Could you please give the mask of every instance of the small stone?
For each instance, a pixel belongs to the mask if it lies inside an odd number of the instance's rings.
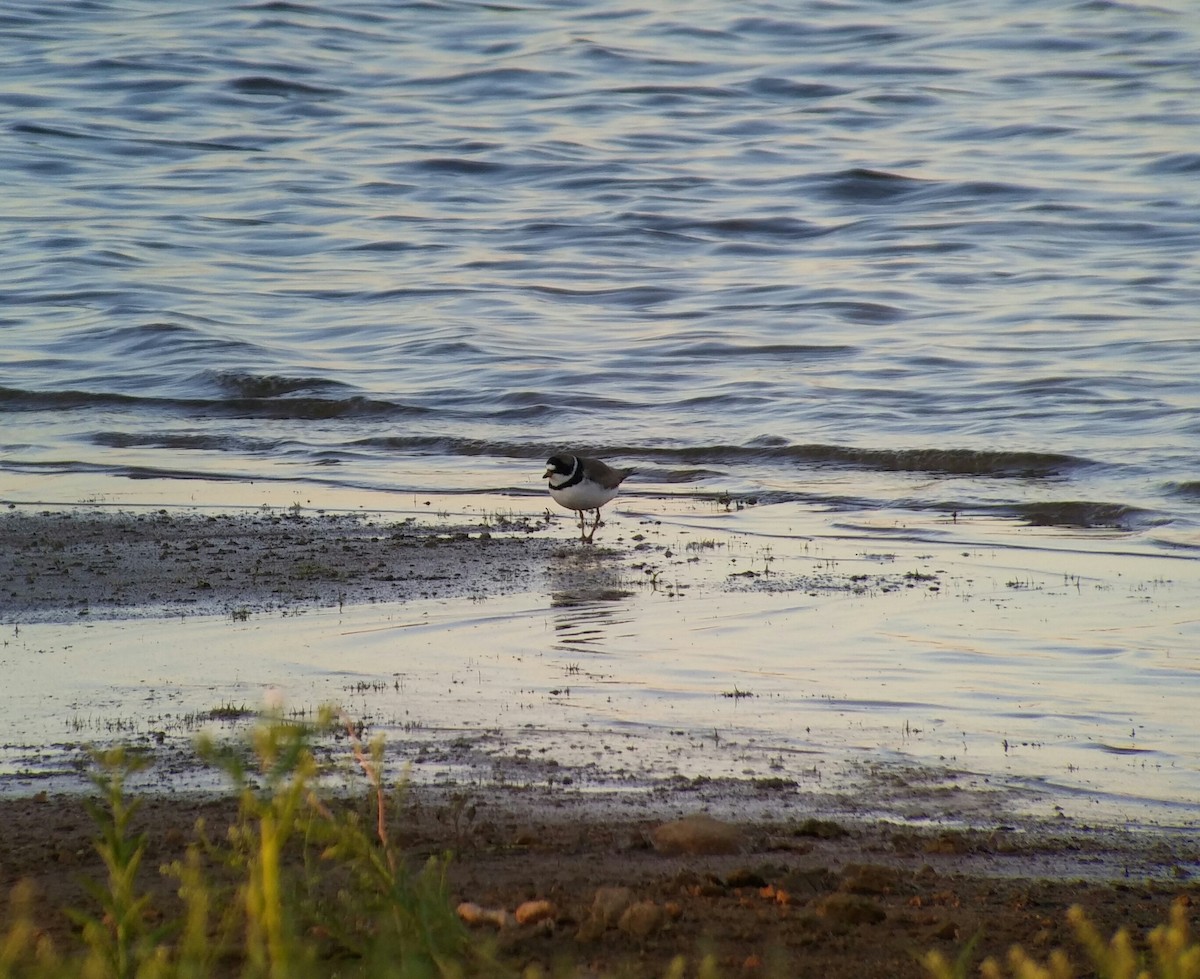
[[[885,895],[895,893],[901,888],[902,880],[900,872],[894,868],[872,864],[852,865],[846,868],[840,888],[844,892],[867,895]]]
[[[833,889],[837,879],[836,872],[826,867],[814,867],[794,870],[782,876],[778,882],[778,887],[801,897],[810,897]]]
[[[622,914],[633,902],[633,893],[630,888],[621,886],[607,886],[597,889],[591,910],[591,916],[606,928],[615,925]]]
[[[590,917],[582,923],[576,933],[576,940],[581,943],[588,943],[600,940],[606,929],[603,923],[598,919],[594,917]]]
[[[938,927],[933,932],[933,937],[937,939],[946,940],[954,940],[958,938],[959,934],[959,929],[956,923],[951,920],[946,920]]]
[[[529,925],[548,920],[552,921],[557,915],[557,908],[548,900],[528,900],[518,906],[514,914],[516,922],[521,925]]]
[[[500,929],[510,928],[516,926],[516,920],[509,912],[503,909],[490,909],[484,908],[472,902],[463,902],[458,905],[456,912],[459,918],[467,925],[477,925],[490,924]]]
[[[940,835],[936,838],[926,842],[923,849],[925,853],[941,855],[965,855],[971,853],[973,849],[972,842],[962,833],[947,832]]]
[[[665,919],[665,913],[658,905],[651,901],[641,901],[628,907],[621,916],[618,923],[620,930],[635,938],[644,940],[662,927]]]
[[[886,919],[886,913],[880,905],[873,901],[856,895],[841,893],[834,893],[821,900],[816,907],[817,913],[823,918],[834,923],[846,925],[876,924]]]
[[[725,879],[726,885],[731,888],[741,888],[745,887],[762,888],[767,885],[767,879],[760,871],[744,867],[733,870]]]
[[[477,904],[473,902],[461,902],[456,909],[457,917],[467,925],[472,925],[481,923],[483,919],[483,909]]]
[[[834,821],[814,818],[808,818],[795,827],[793,832],[795,836],[804,837],[809,837],[826,840],[838,839],[849,835],[849,831]]]
[[[698,854],[710,855],[739,853],[745,848],[745,842],[741,831],[737,826],[717,820],[705,814],[695,814],[657,827],[652,834],[653,845],[660,852],[666,854]]]

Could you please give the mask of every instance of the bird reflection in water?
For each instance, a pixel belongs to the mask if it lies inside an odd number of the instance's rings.
[[[627,601],[633,593],[623,575],[625,571],[617,555],[608,555],[603,552],[587,552],[582,555],[577,551],[563,557],[548,569],[548,589],[554,614],[555,646],[563,649],[601,651],[613,627],[629,622],[626,612]]]

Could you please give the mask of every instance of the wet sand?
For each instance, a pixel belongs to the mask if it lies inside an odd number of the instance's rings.
[[[179,615],[250,614],[296,608],[477,595],[485,597],[534,588],[557,541],[534,535],[540,526],[528,519],[419,528],[412,519],[387,521],[372,516],[270,509],[230,514],[205,514],[167,509],[34,511],[15,507],[0,516],[0,623],[13,624],[91,618],[144,618]]]

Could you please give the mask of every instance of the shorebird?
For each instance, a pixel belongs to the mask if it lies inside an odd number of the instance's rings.
[[[547,461],[547,469],[543,477],[549,479],[549,492],[554,501],[564,508],[578,511],[582,543],[592,543],[595,532],[600,522],[600,508],[617,496],[619,485],[635,470],[631,469],[614,469],[598,459],[566,454],[556,454]],[[585,515],[586,511],[594,511],[590,532],[586,530]]]

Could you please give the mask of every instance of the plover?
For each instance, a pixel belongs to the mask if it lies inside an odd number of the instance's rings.
[[[600,508],[617,496],[619,485],[635,470],[631,469],[614,469],[598,459],[558,453],[550,458],[543,478],[547,478],[551,497],[562,507],[578,511],[582,542],[591,543],[600,521]],[[586,511],[595,511],[590,531],[586,530],[585,515]]]

